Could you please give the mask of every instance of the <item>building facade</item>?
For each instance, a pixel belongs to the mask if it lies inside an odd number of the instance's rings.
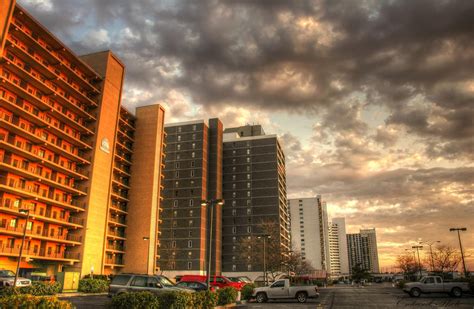
[[[379,273],[378,251],[377,248],[376,233],[375,229],[362,229],[359,233],[351,234],[347,234],[347,243],[349,262],[349,268],[351,273],[354,266],[358,265],[362,268],[367,270],[372,273]]]
[[[19,254],[23,231],[26,235],[20,267],[23,274],[34,270],[52,274],[62,271],[79,271],[82,275],[90,273],[114,273],[126,267],[128,262],[124,257],[131,234],[127,231],[129,210],[135,208],[129,195],[141,189],[135,186],[130,172],[134,156],[139,156],[143,149],[133,147],[143,137],[133,135],[140,120],[121,107],[121,95],[124,76],[124,66],[117,57],[108,51],[78,57],[13,0],[7,0],[0,3],[0,249],[0,268],[15,269]],[[151,150],[161,161],[163,143],[157,142]],[[157,247],[154,243],[150,251],[142,250],[143,256],[156,256]],[[161,164],[152,167],[155,173],[151,176],[160,178]],[[163,132],[162,118],[157,117],[154,122]],[[159,188],[151,194],[159,201],[160,192]],[[146,265],[144,261],[128,260],[131,262]],[[164,114],[163,108],[155,106],[159,113]]]
[[[310,263],[312,267],[318,270],[322,270],[329,271],[330,254],[329,249],[329,236],[327,212],[326,202],[322,201],[320,194],[316,197],[312,198],[307,198],[289,199],[289,203],[291,219],[291,236],[293,249],[301,253],[302,259]]]
[[[249,125],[240,127],[224,129],[223,195],[226,202],[223,212],[222,223],[222,240],[223,244],[222,257],[222,268],[224,273],[245,274],[255,278],[263,269],[263,257],[260,256],[261,250],[250,248],[249,256],[243,256],[239,245],[244,238],[253,240],[251,246],[263,246],[262,242],[256,237],[269,232],[262,230],[262,223],[271,223],[276,229],[275,238],[271,240],[278,243],[276,250],[283,255],[288,254],[291,246],[290,239],[290,220],[286,194],[286,184],[285,157],[276,135],[266,135],[260,125]]]
[[[165,179],[161,234],[160,238],[161,248],[160,269],[171,277],[181,274],[205,274],[207,269],[209,229],[210,207],[201,205],[201,200],[222,199],[222,124],[219,119],[210,119],[208,125],[202,120],[169,124],[165,125],[166,139],[166,162],[164,171]],[[214,205],[213,223],[212,266],[212,273],[221,273],[222,206]]]
[[[347,275],[349,274],[349,266],[347,246],[347,241],[345,225],[345,218],[333,218],[329,225],[329,244],[330,266],[330,275],[333,277],[337,277]]]

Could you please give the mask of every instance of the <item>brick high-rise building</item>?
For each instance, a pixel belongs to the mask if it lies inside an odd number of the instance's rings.
[[[13,0],[0,1],[0,268],[14,269],[18,258],[23,231],[26,227],[26,238],[20,267],[23,273],[34,270],[51,274],[66,270],[78,271],[83,275],[89,273],[112,273],[126,269],[143,272],[153,272],[159,244],[157,240],[159,219],[163,136],[163,110],[159,105],[139,108],[136,117],[121,107],[121,95],[124,76],[124,66],[118,58],[108,51],[78,57]],[[138,221],[143,230],[134,227]]]
[[[166,157],[164,195],[161,234],[160,238],[161,248],[160,269],[171,277],[181,274],[205,274],[207,269],[208,251],[209,216],[208,207],[201,206],[201,200],[222,199],[222,124],[219,119],[210,119],[208,126],[203,120],[177,123],[165,124],[166,140]],[[213,229],[212,262],[212,273],[221,273],[221,256],[222,210],[221,206],[215,206]]]
[[[287,201],[286,188],[285,157],[276,135],[266,135],[261,125],[248,125],[243,127],[229,128],[224,129],[224,183],[223,188],[225,204],[223,212],[223,233],[222,268],[224,273],[236,272],[254,277],[260,275],[263,268],[263,262],[252,263],[248,261],[261,261],[263,258],[257,256],[246,258],[239,253],[239,242],[244,238],[255,238],[264,232],[261,227],[262,222],[273,222],[279,231],[277,240],[282,256],[290,251],[290,219]],[[262,250],[254,250],[254,255],[260,254]],[[262,245],[259,240],[255,245]]]

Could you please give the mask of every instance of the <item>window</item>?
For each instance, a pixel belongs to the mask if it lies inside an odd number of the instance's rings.
[[[194,143],[192,143],[192,149],[195,149],[196,148],[196,144]]]
[[[180,154],[177,154],[176,157],[177,160],[180,160]]]
[[[197,126],[195,125],[194,124],[192,128],[194,132],[195,131],[196,131]]]
[[[251,204],[251,200],[247,200],[247,206],[250,206]]]
[[[233,175],[232,178],[232,180],[236,180],[236,175]]]
[[[249,181],[251,177],[250,174],[247,174],[247,178]]]
[[[195,162],[193,161],[191,161],[191,167],[194,167],[195,166]]]
[[[178,205],[178,200],[174,200],[173,203],[173,207],[177,207]]]
[[[233,190],[234,189],[236,188],[236,184],[234,182],[232,185]]]
[[[250,166],[249,165],[246,167],[247,171],[250,171]]]
[[[181,135],[178,135],[177,138],[178,141],[181,141]],[[180,146],[179,144],[178,146]]]
[[[181,133],[182,131],[182,127],[178,127],[178,132]]]
[[[131,283],[131,286],[144,287],[148,286],[147,285],[147,277],[143,276],[135,276]]]
[[[191,199],[189,201],[189,206],[193,206],[194,205],[194,201],[195,200]]]
[[[177,150],[180,151],[181,150],[181,146],[179,143],[177,146]]]
[[[189,220],[188,222],[188,226],[191,227],[193,226],[193,220]]]
[[[238,229],[234,226],[233,228],[232,226],[232,233],[235,234],[236,234],[237,230]]]
[[[252,211],[251,212],[251,208],[247,208],[247,215],[251,215]]]
[[[251,196],[251,192],[249,191],[247,191],[247,197],[250,197]]]
[[[236,269],[236,265],[232,265],[232,270],[235,271],[236,271],[237,267]]]
[[[250,157],[247,157],[246,160],[249,164],[250,161]]]
[[[176,211],[177,210],[173,211],[173,216],[176,217],[177,217],[178,212]]]
[[[188,237],[192,237],[193,235],[192,231],[189,231],[188,233]]]
[[[232,216],[236,216],[236,209],[232,209]]]
[[[247,149],[247,154],[250,154],[250,149]]]
[[[251,185],[248,181],[247,186],[248,189],[249,187],[250,189]]]
[[[195,176],[195,170],[191,170],[191,174],[190,172],[192,178],[193,177]]]
[[[195,152],[192,152],[191,155],[192,158],[195,158]]]
[[[234,199],[232,202],[232,206],[235,207],[236,206],[236,202]]]
[[[192,269],[192,262],[188,262],[187,265],[187,269],[190,270]]]
[[[284,287],[284,283],[286,283],[282,280],[278,280],[280,281],[277,281],[270,286],[271,288],[275,288]]]
[[[193,246],[192,240],[188,240],[188,248],[192,248]]]
[[[251,229],[252,230],[250,225],[249,227],[248,225],[247,229],[247,233],[251,233]]]
[[[236,153],[235,149],[234,151],[233,149],[232,154],[235,155]]]
[[[147,280],[147,286],[152,288],[156,288],[158,283],[158,282],[157,278],[153,277],[148,277]]]
[[[176,241],[172,241],[172,245],[171,243],[172,248],[176,248]]]
[[[247,270],[250,271],[252,271],[252,265],[250,264],[247,265]]]
[[[236,192],[233,192],[232,195],[235,199],[236,196]]]
[[[179,171],[176,171],[175,173],[175,177],[178,178],[179,176]]]
[[[192,134],[192,139],[195,140],[196,138],[196,134]]]
[[[176,162],[175,164],[175,168],[179,168],[180,166],[179,162]]]

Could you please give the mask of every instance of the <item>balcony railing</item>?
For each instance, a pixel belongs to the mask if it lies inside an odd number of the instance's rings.
[[[35,217],[35,219],[50,221],[60,224],[64,225],[68,225],[73,224],[77,226],[78,225],[82,227],[85,219],[75,217],[68,214],[61,218],[61,217],[56,218],[51,211],[45,211],[41,208],[33,209],[30,203],[26,203],[21,201],[18,206],[19,207],[13,206],[13,202],[7,203],[6,199],[0,198],[0,209],[6,209],[12,212],[15,212],[19,214],[19,209],[29,209],[30,215],[31,216]]]
[[[50,259],[73,260],[80,260],[80,254],[66,251],[56,252],[53,250],[48,251],[44,248],[40,248],[36,249],[32,248],[24,248],[21,256],[27,257],[31,257],[39,259]],[[0,248],[0,255],[18,256],[20,250],[19,246],[14,247],[2,246]]]
[[[106,249],[117,251],[125,251],[125,247],[124,245],[116,244],[107,244],[106,247]]]
[[[36,238],[45,239],[43,238],[50,239],[56,241],[68,242],[69,241],[79,243],[81,243],[81,237],[74,235],[70,235],[66,233],[60,234],[56,232],[51,230],[35,229],[30,230],[26,229],[26,235]],[[10,233],[18,235],[23,235],[24,224],[17,226],[13,227],[4,223],[0,223],[0,232],[6,233]]]
[[[124,265],[123,259],[116,256],[115,258],[106,258],[105,264],[112,265]]]

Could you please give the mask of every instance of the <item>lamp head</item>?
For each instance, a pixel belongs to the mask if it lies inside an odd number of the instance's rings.
[[[29,209],[19,209],[19,213],[24,214],[29,214]]]
[[[203,207],[208,205],[208,201],[204,200],[201,201],[201,206],[203,206]]]

